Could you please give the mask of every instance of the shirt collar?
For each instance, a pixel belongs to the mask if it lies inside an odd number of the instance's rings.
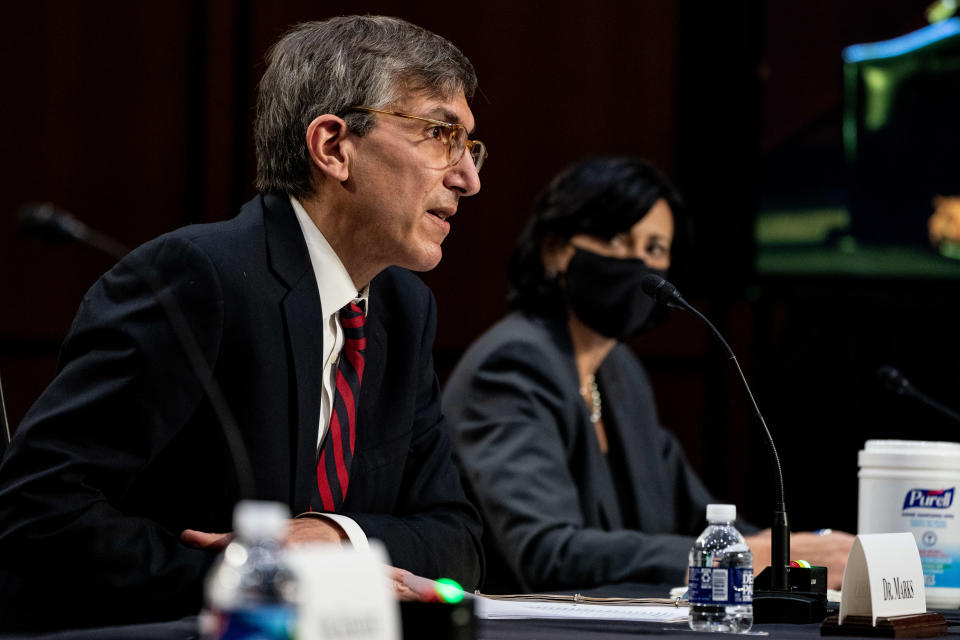
[[[369,314],[369,283],[360,293],[355,289],[352,279],[338,256],[295,196],[290,196],[290,201],[304,235],[311,263],[314,271],[322,306],[325,316],[335,314],[352,300],[364,300],[366,313]]]

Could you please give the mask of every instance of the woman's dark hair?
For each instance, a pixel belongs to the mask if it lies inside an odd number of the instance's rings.
[[[664,175],[643,159],[628,157],[602,157],[582,160],[567,168],[557,176],[538,197],[533,214],[519,238],[508,268],[509,288],[508,299],[510,307],[544,315],[563,313],[564,305],[562,294],[555,277],[548,277],[542,264],[541,250],[546,240],[566,240],[577,234],[588,234],[608,240],[629,229],[648,212],[658,199],[665,199],[674,214],[675,239],[671,252],[672,262],[677,258],[677,241],[684,242],[680,214],[682,201],[675,188]]]

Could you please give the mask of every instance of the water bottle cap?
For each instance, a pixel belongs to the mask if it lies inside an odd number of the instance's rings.
[[[282,503],[265,501],[248,501],[240,501],[235,507],[234,516],[234,531],[239,537],[247,539],[280,538],[284,535],[287,522],[290,516],[288,507]]]
[[[736,518],[736,506],[731,504],[708,504],[706,510],[706,520],[711,523],[718,522],[733,522]]]

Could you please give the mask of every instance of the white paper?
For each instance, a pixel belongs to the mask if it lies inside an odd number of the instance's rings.
[[[885,617],[926,612],[923,573],[915,538],[912,533],[890,533],[886,534],[863,534],[856,537],[848,558],[843,577],[839,624],[849,615],[870,616],[875,627],[878,616]]]
[[[663,605],[608,605],[556,602],[524,602],[497,600],[480,596],[475,599],[475,616],[479,618],[496,619],[538,618],[545,619],[595,619],[664,622],[685,622],[688,617],[688,607],[678,607]]]
[[[400,640],[400,629],[398,607],[384,565],[388,564],[387,555],[381,543],[371,539],[369,550],[359,550],[334,544],[320,544],[296,548],[290,551],[291,562],[298,579],[300,606],[297,638],[301,640],[326,640],[332,638],[349,638],[357,640]]]

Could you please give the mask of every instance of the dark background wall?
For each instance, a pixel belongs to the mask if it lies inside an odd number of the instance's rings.
[[[47,245],[18,233],[15,211],[26,200],[52,201],[133,246],[180,225],[228,218],[252,193],[251,110],[265,50],[291,23],[342,13],[384,13],[403,17],[454,40],[476,65],[482,86],[473,104],[479,136],[491,149],[480,196],[462,202],[439,269],[423,276],[437,294],[441,325],[435,350],[441,379],[469,343],[503,313],[507,256],[537,192],[558,169],[587,153],[643,154],[674,178],[687,198],[696,236],[695,260],[680,281],[689,298],[718,323],[739,355],[782,452],[795,527],[856,527],[856,451],[867,437],[954,438],[947,425],[922,409],[884,394],[873,381],[878,363],[897,364],[931,394],[950,405],[960,380],[955,334],[957,301],[952,283],[861,280],[761,279],[752,272],[752,226],[765,158],[810,126],[839,142],[841,94],[840,48],[851,43],[887,39],[924,25],[925,0],[778,0],[717,3],[672,0],[448,3],[185,0],[157,3],[40,1],[3,3],[0,16],[0,58],[4,66],[4,96],[0,103],[0,163],[0,366],[12,421],[16,424],[54,373],[56,353],[84,290],[111,264],[79,247]],[[766,525],[771,493],[765,451],[728,363],[695,320],[675,314],[666,325],[634,342],[652,373],[664,423],[679,433],[692,461],[718,497],[736,502],[749,517]]]

